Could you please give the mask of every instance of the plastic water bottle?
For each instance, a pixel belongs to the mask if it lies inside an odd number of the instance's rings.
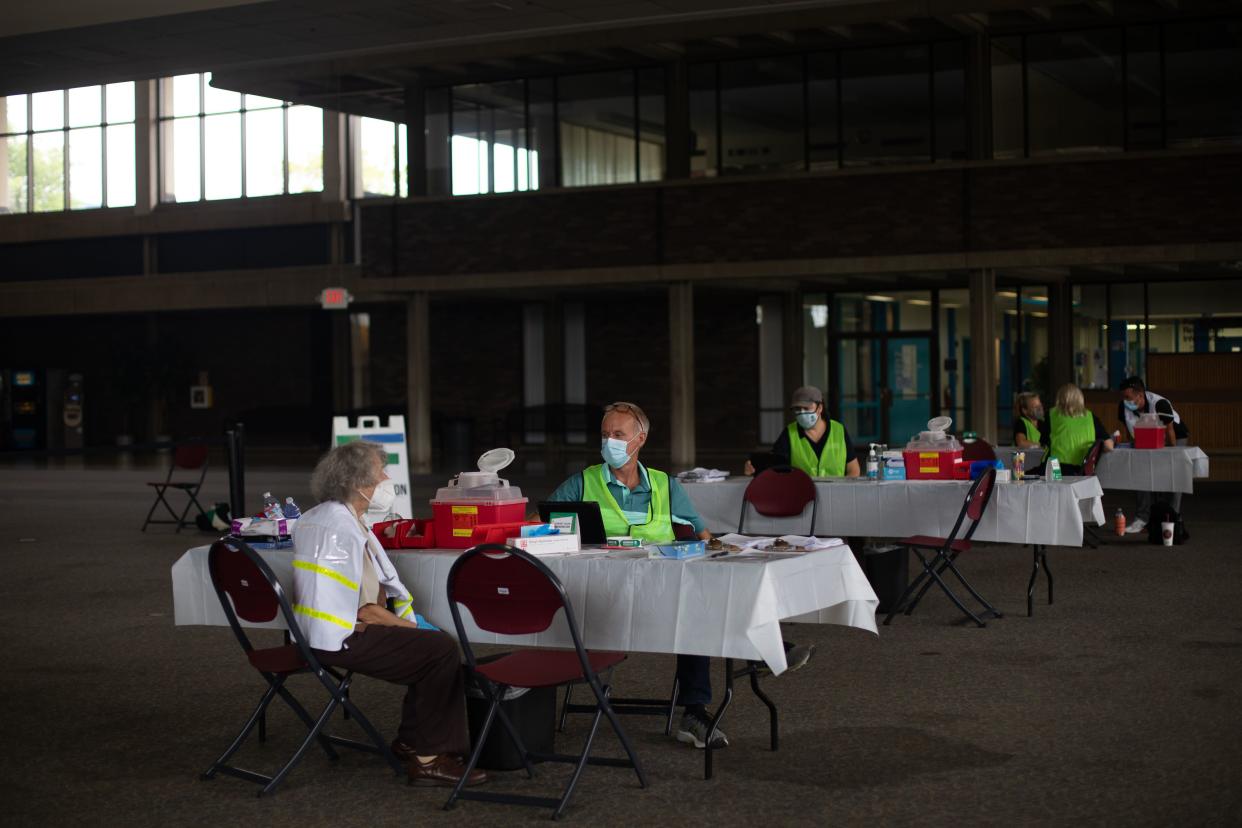
[[[879,459],[876,452],[876,445],[871,443],[870,452],[866,464],[866,474],[867,478],[873,481],[878,481],[879,477]]]
[[[277,520],[284,519],[284,515],[279,502],[270,492],[264,492],[264,504],[263,513],[266,518]]]
[[[1125,534],[1126,524],[1126,518],[1124,512],[1121,508],[1118,508],[1115,513],[1114,520],[1114,531],[1117,536],[1122,536]]]
[[[285,502],[281,508],[283,515],[286,519],[296,519],[300,517],[301,513],[299,508],[292,497],[287,497]]]

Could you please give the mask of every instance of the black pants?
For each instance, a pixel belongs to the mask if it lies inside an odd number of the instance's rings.
[[[703,656],[677,655],[676,675],[679,682],[679,703],[686,705],[707,704],[711,702],[710,658]]]
[[[398,738],[424,756],[448,753],[464,755],[469,753],[470,746],[466,728],[464,680],[457,643],[445,632],[371,624],[347,637],[341,650],[335,652],[315,650],[317,657],[326,665],[407,686],[398,733]]]

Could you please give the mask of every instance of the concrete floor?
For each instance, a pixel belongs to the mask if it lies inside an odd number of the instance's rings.
[[[984,629],[962,626],[944,596],[932,593],[912,618],[900,618],[876,636],[841,627],[789,625],[786,638],[819,646],[805,670],[767,682],[782,711],[782,746],[775,755],[766,749],[766,711],[743,689],[725,722],[734,746],[720,754],[714,781],[701,779],[701,755],[662,736],[654,719],[626,719],[654,783],[644,792],[624,770],[588,768],[566,818],[578,824],[704,823],[839,824],[1242,824],[1242,517],[1237,490],[1210,486],[1184,503],[1192,543],[1168,550],[1129,539],[1098,549],[1052,549],[1058,601],[1024,617],[1029,549],[987,546],[963,558],[964,571],[1007,615]],[[159,526],[140,534],[151,470],[8,465],[0,471],[0,613],[11,651],[4,682],[9,701],[0,715],[0,788],[7,825],[178,825],[497,824],[543,820],[548,812],[468,802],[444,814],[442,792],[408,788],[369,756],[346,755],[335,767],[313,752],[274,797],[256,800],[254,786],[232,778],[201,782],[197,776],[227,743],[262,689],[225,628],[174,628],[168,569],[184,550],[211,537]],[[650,695],[667,693],[673,658],[637,654],[618,671],[617,693]],[[289,713],[276,711],[268,744],[244,747],[240,758],[258,768],[273,768],[294,748],[301,728]],[[306,469],[251,466],[247,488],[253,502],[267,487],[307,504]],[[400,690],[360,678],[355,698],[388,733],[395,727]],[[530,790],[519,774],[504,774],[492,784],[495,790]],[[562,768],[547,768],[535,786],[545,793],[566,777]],[[224,475],[212,472],[205,501],[226,499]],[[535,499],[556,481],[513,480]],[[557,745],[572,750],[585,729],[577,720]],[[416,480],[416,504],[442,480]],[[319,699],[304,677],[294,687],[309,704]],[[1132,495],[1109,495],[1106,507],[1133,506]],[[616,755],[615,739],[602,737],[600,750]]]

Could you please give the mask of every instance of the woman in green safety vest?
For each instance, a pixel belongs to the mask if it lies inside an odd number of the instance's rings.
[[[813,477],[856,477],[860,475],[860,463],[854,452],[848,433],[843,424],[825,416],[822,391],[816,387],[806,386],[796,389],[791,400],[791,411],[795,418],[774,442],[772,452],[779,460],[803,471]]]
[[[1049,442],[1048,423],[1045,417],[1045,411],[1039,394],[1035,392],[1024,392],[1017,395],[1014,406],[1013,445],[1021,449],[1046,448]]]
[[[1098,417],[1086,409],[1082,390],[1072,382],[1064,385],[1057,391],[1056,404],[1049,414],[1049,447],[1048,456],[1058,458],[1063,474],[1081,474],[1083,462],[1095,441],[1103,441],[1103,451],[1112,451],[1113,443]]]

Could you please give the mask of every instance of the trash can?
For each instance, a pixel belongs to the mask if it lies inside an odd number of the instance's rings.
[[[909,582],[909,551],[904,547],[893,545],[865,546],[862,562],[864,573],[879,599],[878,613],[888,613],[907,587]]]
[[[500,704],[529,752],[552,753],[554,748],[557,701],[556,687],[531,689],[509,688]],[[522,759],[508,733],[497,715],[476,766],[488,770],[515,770],[523,767]],[[467,717],[472,749],[476,745],[485,720],[489,704],[482,691],[470,685],[466,692]]]

